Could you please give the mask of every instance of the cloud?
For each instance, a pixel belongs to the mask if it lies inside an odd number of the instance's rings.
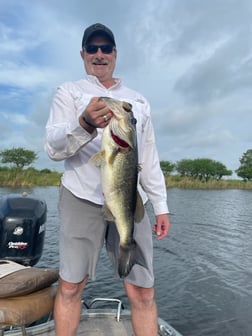
[[[251,22],[252,6],[250,0],[203,1],[195,0],[166,1],[142,0],[133,3],[125,1],[112,0],[108,2],[92,1],[87,5],[85,1],[48,0],[38,1],[0,0],[0,96],[1,140],[0,149],[21,145],[39,153],[39,159],[36,165],[41,168],[62,167],[62,164],[51,162],[43,151],[44,129],[50,107],[50,103],[57,86],[62,82],[81,78],[86,74],[79,54],[83,30],[87,25],[97,22],[101,22],[109,26],[115,33],[118,52],[116,76],[122,77],[124,83],[144,94],[151,103],[153,121],[156,134],[156,140],[161,159],[173,161],[185,158],[206,157],[222,161],[229,169],[237,168],[241,154],[251,147],[252,101],[250,90],[252,82],[252,63]]]

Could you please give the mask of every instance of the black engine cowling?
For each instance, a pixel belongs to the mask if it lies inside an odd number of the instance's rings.
[[[11,260],[26,266],[33,266],[38,262],[42,254],[43,250],[45,234],[47,211],[47,207],[45,201],[33,197],[24,193],[23,195],[13,194],[4,197],[0,199],[0,259],[4,259]]]

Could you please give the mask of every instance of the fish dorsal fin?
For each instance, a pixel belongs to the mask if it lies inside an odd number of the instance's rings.
[[[137,192],[136,206],[135,215],[135,222],[138,223],[143,219],[145,210],[144,207],[142,199],[138,191]]]

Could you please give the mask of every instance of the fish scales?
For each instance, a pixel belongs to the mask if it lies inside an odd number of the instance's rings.
[[[113,113],[110,123],[104,129],[102,137],[102,146],[101,151],[93,156],[92,161],[101,168],[101,176],[102,188],[105,200],[104,211],[106,220],[114,220],[120,239],[118,266],[118,272],[121,278],[127,277],[134,264],[138,264],[146,268],[146,262],[140,248],[133,238],[135,222],[141,220],[144,214],[144,210],[142,202],[137,190],[138,170],[139,172],[136,130],[136,122],[130,104],[110,98],[102,98]]]
[[[136,205],[136,201],[137,169],[137,161],[133,151],[128,151],[127,155],[123,150],[115,153],[107,151],[108,158],[108,162],[113,162],[113,164],[109,164],[104,167],[103,175],[104,183],[104,190],[106,205],[110,210],[117,225],[117,229],[119,232],[121,244],[131,243],[133,235],[134,221],[134,217]],[[112,155],[113,160],[109,160]],[[115,154],[117,158],[114,158]]]

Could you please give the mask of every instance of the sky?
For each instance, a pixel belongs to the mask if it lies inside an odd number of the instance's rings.
[[[91,24],[99,22],[111,28],[115,36],[118,54],[115,76],[120,77],[125,85],[142,93],[151,104],[152,118],[160,160],[170,161],[174,163],[182,159],[209,158],[223,163],[228,169],[235,171],[240,165],[239,159],[252,146],[252,0],[246,0],[111,0],[107,1],[61,0],[0,0],[0,151],[18,146],[37,152],[38,158],[33,166],[38,169],[47,168],[62,172],[63,163],[50,160],[44,150],[45,126],[48,117],[51,101],[58,85],[66,81],[78,80],[85,77],[84,66],[79,54],[84,29]]]

